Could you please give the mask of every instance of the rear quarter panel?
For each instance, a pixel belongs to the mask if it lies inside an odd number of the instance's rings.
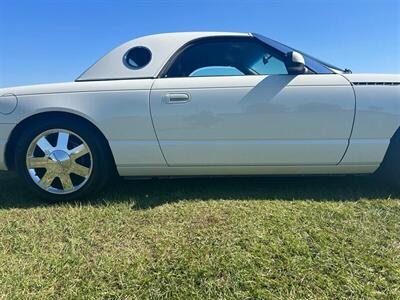
[[[153,81],[148,79],[140,80],[84,82],[42,86],[12,90],[18,96],[18,106],[12,114],[4,116],[2,122],[16,124],[33,115],[44,112],[57,111],[68,112],[81,116],[90,121],[99,128],[108,140],[116,162],[117,166],[132,165],[148,165],[152,166],[165,165],[154,131],[150,117],[149,98],[149,92]]]

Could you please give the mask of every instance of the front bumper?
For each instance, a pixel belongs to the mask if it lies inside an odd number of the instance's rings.
[[[7,142],[12,131],[15,126],[15,124],[0,124],[0,170],[7,170],[7,167],[5,161],[5,151]]]

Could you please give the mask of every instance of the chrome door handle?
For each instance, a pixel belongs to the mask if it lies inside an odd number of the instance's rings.
[[[185,103],[190,101],[190,95],[187,93],[169,93],[164,96],[164,98],[166,103]]]

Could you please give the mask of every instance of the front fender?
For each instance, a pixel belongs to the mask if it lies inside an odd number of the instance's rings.
[[[385,82],[376,83],[369,81],[364,82],[352,81],[356,96],[356,113],[354,126],[348,150],[341,164],[375,164],[379,166],[383,160],[391,139],[400,126],[400,85],[396,84],[384,84]],[[400,75],[397,79],[400,83]]]

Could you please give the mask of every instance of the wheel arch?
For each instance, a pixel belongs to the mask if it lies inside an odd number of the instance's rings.
[[[394,148],[399,146],[400,142],[400,127],[398,127],[396,131],[395,131],[390,139],[390,141],[387,149],[385,153],[385,155],[382,161],[382,164],[389,159],[390,151]]]
[[[111,148],[108,141],[103,133],[93,122],[82,116],[74,113],[62,111],[45,111],[27,117],[19,122],[14,128],[11,133],[6,146],[5,153],[5,161],[6,165],[9,170],[14,170],[15,168],[14,156],[15,150],[18,140],[19,135],[26,128],[35,122],[39,122],[42,120],[50,118],[64,118],[72,121],[79,122],[88,126],[96,133],[101,140],[104,145],[115,173],[116,173],[116,166],[114,157],[112,153]]]
[[[375,172],[374,173],[375,175],[382,176],[388,176],[396,167],[397,169],[397,163],[394,167],[393,163],[397,161],[397,153],[396,153],[400,148],[400,128],[399,126],[390,139],[390,141],[382,160],[379,166]]]

